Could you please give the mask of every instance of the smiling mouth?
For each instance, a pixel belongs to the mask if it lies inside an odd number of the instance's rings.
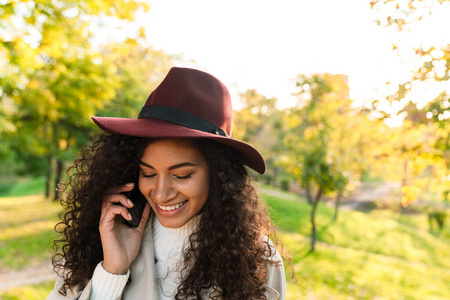
[[[171,211],[177,209],[189,201],[187,200],[185,201],[184,201],[176,205],[168,206],[164,206],[157,204],[156,205],[162,210],[167,211]]]

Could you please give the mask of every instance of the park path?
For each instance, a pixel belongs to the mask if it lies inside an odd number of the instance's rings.
[[[37,284],[42,282],[49,281],[55,279],[55,273],[53,272],[53,268],[52,263],[48,262],[41,265],[32,266],[22,270],[0,270],[0,292],[6,291],[10,288],[14,287],[18,287],[24,285]]]
[[[269,189],[259,186],[258,185],[257,190],[258,192],[262,192],[268,195],[283,198],[287,200],[296,201],[297,201],[301,200],[300,196],[293,194],[289,194],[285,192],[281,192],[274,190]]]

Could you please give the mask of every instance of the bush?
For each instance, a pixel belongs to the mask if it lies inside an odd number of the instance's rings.
[[[285,178],[281,180],[280,184],[280,188],[284,191],[289,191],[290,181],[289,179]]]
[[[439,231],[442,231],[444,227],[446,219],[447,216],[445,212],[439,211],[436,211],[428,213],[428,220],[431,232],[433,229],[433,223],[436,223],[437,226]]]

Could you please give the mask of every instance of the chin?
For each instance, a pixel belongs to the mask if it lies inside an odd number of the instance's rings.
[[[159,223],[163,226],[167,228],[177,229],[185,225],[189,220],[168,220],[165,218],[158,218]]]

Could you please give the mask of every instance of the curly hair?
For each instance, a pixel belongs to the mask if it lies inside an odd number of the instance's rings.
[[[190,236],[188,246],[184,251],[184,266],[181,272],[183,280],[178,288],[175,299],[198,299],[207,294],[210,299],[265,299],[265,284],[268,274],[268,264],[276,249],[270,244],[268,236],[276,245],[280,244],[264,203],[258,198],[250,175],[234,151],[223,145],[207,139],[190,139],[190,143],[203,154],[210,170],[210,195],[201,211],[202,217],[198,227]],[[59,292],[65,296],[68,289],[82,288],[92,276],[96,265],[103,260],[103,253],[99,230],[99,223],[103,198],[111,188],[136,180],[139,173],[139,160],[151,139],[112,134],[99,136],[96,141],[82,149],[81,156],[68,171],[69,178],[64,186],[65,196],[60,200],[66,210],[61,216],[62,221],[55,226],[61,237],[54,241],[53,265],[56,272],[64,278],[64,283]]]

